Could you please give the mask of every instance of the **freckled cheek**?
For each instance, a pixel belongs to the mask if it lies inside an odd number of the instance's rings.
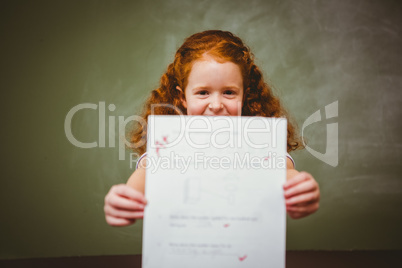
[[[241,112],[242,111],[238,111],[237,107],[231,107],[230,111],[228,112],[232,115],[235,115],[236,116],[240,114]]]
[[[228,107],[228,112],[232,115],[241,115],[241,106],[238,102],[238,101],[231,103]]]
[[[187,115],[200,115],[204,113],[205,109],[206,108],[205,103],[201,102],[193,102],[189,105],[188,106],[187,111]]]

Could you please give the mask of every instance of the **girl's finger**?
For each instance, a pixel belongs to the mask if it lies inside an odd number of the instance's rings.
[[[289,216],[293,219],[297,219],[301,218],[305,216],[303,213],[295,212],[288,212]]]
[[[114,226],[125,226],[133,224],[136,220],[134,219],[128,220],[130,219],[117,218],[109,216],[106,216],[106,221],[109,225]]]
[[[143,218],[144,214],[144,212],[142,211],[132,211],[122,210],[116,209],[110,206],[106,206],[104,210],[106,215],[111,216],[117,218],[134,219]]]
[[[313,191],[317,189],[318,187],[315,181],[310,180],[306,180],[292,187],[286,189],[284,193],[286,199],[287,198],[292,197],[292,196],[304,193]]]
[[[300,172],[300,173],[296,175],[292,178],[286,181],[283,187],[285,190],[304,181],[311,179],[312,179],[312,177],[309,173],[305,172]]]
[[[109,195],[105,197],[105,204],[119,209],[130,210],[130,211],[137,210],[143,210],[145,206],[144,204],[139,203],[136,201],[123,197],[116,195]]]
[[[300,203],[317,202],[319,199],[319,192],[317,191],[313,191],[315,192],[310,192],[292,197],[288,199],[287,198],[285,202],[287,206],[291,205],[302,204]]]
[[[286,208],[287,212],[298,213],[303,213],[307,215],[312,213],[318,210],[319,206],[319,203],[317,202],[313,203],[312,203],[301,206],[297,205],[298,206],[287,206]]]
[[[142,193],[130,187],[125,184],[118,184],[120,185],[116,185],[111,188],[111,192],[112,192],[118,195],[123,196],[128,198],[139,202],[145,204],[147,203],[147,201]]]

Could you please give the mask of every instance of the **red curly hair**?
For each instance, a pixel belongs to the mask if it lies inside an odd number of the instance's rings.
[[[183,93],[176,89],[177,86],[183,89],[187,86],[187,80],[191,71],[192,66],[195,61],[202,58],[205,53],[220,62],[233,62],[239,66],[243,77],[244,89],[242,112],[242,116],[285,117],[288,119],[287,134],[287,152],[302,148],[302,143],[297,133],[295,124],[291,122],[290,118],[278,99],[273,93],[271,88],[268,84],[264,82],[263,76],[259,68],[254,64],[254,56],[240,38],[227,31],[213,30],[206,31],[194,34],[187,38],[183,44],[176,52],[174,62],[169,65],[166,71],[161,78],[159,87],[151,92],[150,96],[145,103],[141,116],[146,122],[148,115],[152,114],[166,115],[170,114],[175,115],[182,113],[187,114],[186,108],[183,105],[181,99]],[[132,149],[142,155],[146,150],[146,126],[137,124],[131,134],[130,140]],[[157,106],[151,111],[152,104],[170,104]]]

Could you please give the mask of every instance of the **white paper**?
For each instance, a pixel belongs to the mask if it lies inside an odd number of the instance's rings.
[[[147,162],[145,195],[148,201],[144,214],[143,229],[143,255],[142,266],[146,268],[177,267],[220,267],[285,267],[286,212],[282,186],[286,179],[286,152],[287,120],[282,118],[179,116],[150,116],[148,122]]]

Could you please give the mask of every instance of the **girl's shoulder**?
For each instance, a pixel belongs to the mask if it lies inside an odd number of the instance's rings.
[[[145,153],[141,155],[137,161],[136,165],[136,169],[138,169],[138,167],[141,161],[145,156],[146,158],[147,153],[145,151]]]
[[[286,153],[286,157],[290,159],[292,162],[295,170],[296,167],[294,159],[293,159],[289,153]]]

